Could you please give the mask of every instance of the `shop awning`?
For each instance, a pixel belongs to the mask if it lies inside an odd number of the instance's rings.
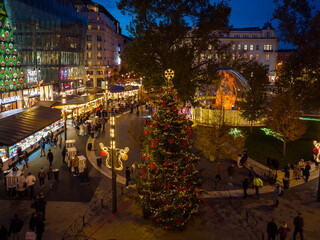
[[[29,136],[35,133],[49,125],[61,119],[61,110],[40,106],[36,106],[25,110],[25,111],[0,119],[0,146],[11,146],[19,142]]]
[[[72,105],[76,105],[85,104],[89,102],[100,98],[104,96],[103,94],[92,94],[90,95],[77,97],[73,96],[67,96],[66,103],[62,104],[62,99],[63,98],[59,97],[59,102],[61,103],[55,104],[55,106]]]

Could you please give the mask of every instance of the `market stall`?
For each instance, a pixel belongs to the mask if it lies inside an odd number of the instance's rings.
[[[26,109],[26,110],[0,119],[0,156],[4,164],[4,171],[18,159],[17,150],[20,147],[22,151],[30,152],[37,148],[42,137],[46,137],[49,132],[58,133],[63,130],[63,123],[60,110],[41,106],[37,106]]]

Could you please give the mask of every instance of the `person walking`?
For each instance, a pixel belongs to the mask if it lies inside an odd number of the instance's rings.
[[[33,231],[34,233],[35,231],[36,223],[38,220],[38,215],[35,211],[33,214],[32,212],[32,215],[29,221],[29,229]]]
[[[57,147],[57,140],[58,142],[57,136],[58,135],[54,134],[53,139],[52,139],[54,147]]]
[[[253,181],[256,176],[256,173],[253,167],[254,166],[250,166],[249,177],[252,187],[253,190],[254,188],[254,186]]]
[[[48,172],[47,170],[47,175],[49,184],[49,188],[52,189],[53,185],[53,181],[54,175],[51,167],[50,166]]]
[[[52,166],[53,158],[53,152],[52,154],[51,149],[48,150],[47,159],[48,159],[50,164],[48,165],[51,166]]]
[[[44,196],[43,191],[42,193],[41,191],[40,196],[37,202],[39,203],[37,203],[38,207],[37,205],[38,209],[36,210],[38,210],[38,214],[40,213],[42,214],[42,218],[40,218],[44,221],[46,220],[45,218],[46,206],[47,202]]]
[[[228,167],[227,169],[228,175],[228,184],[229,186],[233,186],[232,179],[235,172],[235,166],[232,162]]]
[[[34,186],[34,185],[36,181],[36,177],[29,172],[29,173],[25,180],[26,185],[30,192],[30,197],[33,198]]]
[[[28,168],[28,165],[29,155],[27,151],[24,151],[23,154],[23,158],[25,162],[26,167]]]
[[[278,235],[278,228],[275,222],[275,220],[273,217],[272,219],[267,225],[268,240],[275,240],[277,235]]]
[[[74,168],[74,173],[75,175],[79,175],[79,169],[78,171],[79,164],[79,160],[78,156],[75,156],[73,162],[72,161],[72,165]]]
[[[65,145],[62,151],[62,157],[63,163],[67,163],[65,162],[65,158],[67,151],[66,146]]]
[[[41,153],[40,151],[40,157],[42,157],[42,152],[44,155],[45,156],[46,156],[45,151],[45,143],[46,145],[45,140],[43,137],[40,142],[40,149]]]
[[[296,236],[299,232],[300,236],[300,239],[303,240],[303,228],[304,222],[303,217],[301,213],[298,213],[298,216],[294,218],[294,225],[295,227],[293,236],[293,240],[297,239],[296,238]]]
[[[308,180],[310,176],[310,168],[311,170],[310,164],[308,161],[304,171],[305,173],[305,182],[308,182]]]
[[[263,182],[260,178],[256,176],[253,180],[253,184],[256,191],[256,195],[258,200],[260,196],[259,193],[260,188],[264,187],[263,186]]]
[[[286,167],[284,168],[285,176],[286,178],[290,179],[290,171],[291,167],[289,163],[288,163]]]
[[[290,233],[290,230],[286,223],[285,222],[284,220],[281,226],[278,231],[279,232],[280,240],[285,240],[288,234],[289,231]]]
[[[279,183],[277,183],[273,193],[273,197],[275,201],[275,206],[278,206],[279,202],[280,194],[281,196],[281,191]]]
[[[249,181],[250,181],[248,177],[246,175],[242,183],[243,190],[244,194],[243,199],[246,199],[247,197],[247,190],[249,185]]]
[[[38,176],[40,184],[41,190],[44,186],[45,179],[46,177],[46,173],[43,167],[42,166],[39,172],[38,171]]]
[[[9,234],[9,230],[3,225],[2,224],[0,231],[0,240],[8,240]]]
[[[129,182],[131,179],[130,175],[131,173],[130,169],[128,168],[130,167],[126,167],[126,172],[125,170],[126,178],[126,186],[128,189]]]
[[[297,180],[301,178],[301,171],[300,167],[298,163],[295,163],[294,165],[293,176],[294,174],[294,179]]]
[[[215,167],[215,173],[214,171],[215,177],[215,189],[217,189],[218,184],[221,180],[221,173],[222,169],[221,162],[219,161],[217,161],[217,163]]]
[[[67,160],[68,170],[69,168],[69,173],[71,173],[72,167],[72,160],[71,156],[68,156]]]
[[[57,144],[61,150],[62,144],[62,138],[60,133],[57,137]]]
[[[301,159],[298,164],[301,170],[302,177],[304,178],[305,176],[305,163],[304,159]]]
[[[42,238],[43,233],[44,231],[44,227],[45,225],[43,220],[42,213],[39,213],[38,218],[38,219],[35,223],[35,229],[37,240],[41,240]]]
[[[15,214],[13,219],[12,220],[9,228],[9,232],[12,240],[19,240],[23,238],[20,238],[20,233],[24,223],[23,222],[20,217],[16,214]]]

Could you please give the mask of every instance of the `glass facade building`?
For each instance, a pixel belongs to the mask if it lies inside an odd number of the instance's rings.
[[[50,96],[49,100],[53,100],[54,96],[54,92],[60,92],[64,87],[69,88],[76,88],[82,83],[84,70],[84,63],[85,41],[87,25],[87,18],[76,11],[71,0],[3,0],[9,17],[11,21],[12,28],[22,67],[25,74],[27,83],[29,88],[43,86],[51,86],[51,89],[47,89],[47,92]]]

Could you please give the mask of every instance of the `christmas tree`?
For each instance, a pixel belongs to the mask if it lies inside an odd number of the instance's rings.
[[[1,33],[0,42],[1,47],[0,52],[0,92],[4,92],[17,90],[22,89],[26,87],[26,83],[23,72],[22,73],[20,63],[16,48],[9,19],[5,9],[4,2],[3,0],[0,0],[0,7],[1,11],[0,20],[0,35]]]
[[[186,119],[185,115],[181,114],[178,108],[178,95],[171,81],[173,74],[173,70],[166,70],[167,81],[160,94],[155,113],[151,119],[147,121],[144,133],[146,136],[142,155],[143,161],[140,165],[140,173],[137,179],[137,189],[139,196],[139,203],[141,204],[144,216],[151,221],[162,227],[169,229],[183,229],[192,216],[199,212],[200,203],[200,199],[197,193],[201,194],[202,179],[201,178],[202,173],[195,168],[199,159],[199,154],[194,153],[191,138],[192,127],[190,121]]]

